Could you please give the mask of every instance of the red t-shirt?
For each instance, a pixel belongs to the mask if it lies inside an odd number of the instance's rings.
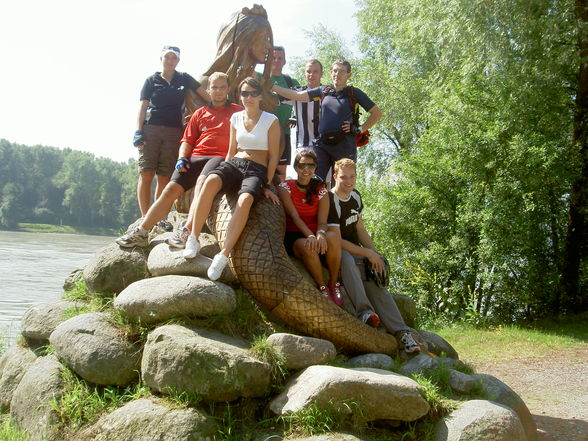
[[[191,156],[218,156],[225,157],[229,148],[230,130],[230,118],[233,113],[243,110],[243,107],[230,103],[219,108],[211,107],[207,105],[200,108],[193,114],[185,129],[181,142],[186,142],[194,147]]]
[[[327,193],[326,188],[320,183],[317,189],[317,194],[313,198],[313,202],[310,206],[306,201],[306,192],[299,189],[296,184],[296,180],[286,180],[279,185],[286,189],[289,193],[293,203],[300,217],[312,232],[316,232],[318,225],[318,214],[319,202]],[[286,215],[286,231],[291,231],[296,232],[300,231],[290,216]]]

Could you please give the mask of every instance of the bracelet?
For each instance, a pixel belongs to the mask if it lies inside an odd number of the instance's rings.
[[[317,237],[313,234],[310,235],[306,237],[309,238],[313,237],[315,238]]]
[[[318,231],[317,229],[317,234],[321,234],[326,235],[326,231],[323,229],[319,229]]]

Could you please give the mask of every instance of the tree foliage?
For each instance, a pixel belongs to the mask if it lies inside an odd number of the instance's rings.
[[[127,165],[103,158],[96,158],[91,154],[74,150],[40,146],[29,147],[10,143],[0,139],[0,226],[14,228],[18,222],[28,222],[116,228],[128,224],[138,217],[135,190],[137,176],[136,161],[130,160]]]

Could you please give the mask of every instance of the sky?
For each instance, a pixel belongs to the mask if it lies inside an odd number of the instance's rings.
[[[245,0],[221,0],[214,2],[175,0],[160,1],[144,0],[20,0],[2,2],[0,9],[0,82],[3,86],[0,95],[0,137],[14,143],[77,149],[123,162],[138,155],[132,145],[139,102],[139,93],[145,79],[160,68],[159,54],[165,44],[180,46],[182,58],[176,70],[187,72],[198,79],[214,58],[218,30],[234,12],[254,4]],[[273,29],[274,44],[285,46],[287,57],[306,57],[310,46],[303,32],[321,24],[338,33],[353,47],[357,29],[354,15],[357,10],[353,0],[305,0],[285,2],[280,0],[253,0],[264,6]],[[287,64],[283,72],[289,72]]]

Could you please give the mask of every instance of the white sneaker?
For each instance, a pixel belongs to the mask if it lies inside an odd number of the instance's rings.
[[[199,252],[201,247],[199,242],[195,235],[190,235],[187,240],[183,254],[184,257],[188,259],[195,258],[198,253]]]
[[[224,254],[220,253],[215,255],[211,264],[207,272],[208,278],[213,281],[219,279],[223,272],[227,264],[229,259]]]

